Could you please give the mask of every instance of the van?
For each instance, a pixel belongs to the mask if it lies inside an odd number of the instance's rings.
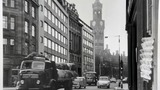
[[[73,81],[73,87],[75,88],[79,88],[79,89],[83,87],[84,88],[86,88],[86,81],[85,77],[76,77]]]

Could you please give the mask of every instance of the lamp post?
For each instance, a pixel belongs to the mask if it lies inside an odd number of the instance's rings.
[[[122,89],[122,78],[120,74],[121,70],[121,64],[120,66],[121,62],[120,51],[120,35],[117,35],[113,37],[118,37],[119,49],[119,79],[121,80],[120,85]],[[108,38],[108,36],[105,36],[105,38]]]

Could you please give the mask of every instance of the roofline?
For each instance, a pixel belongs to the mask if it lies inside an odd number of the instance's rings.
[[[93,28],[92,28],[87,24],[79,18],[80,22],[81,22],[85,25],[90,29],[93,30]]]

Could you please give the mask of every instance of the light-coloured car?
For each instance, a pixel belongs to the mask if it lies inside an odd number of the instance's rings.
[[[116,83],[117,80],[115,79],[117,78],[111,77],[110,82],[112,83]]]
[[[98,81],[97,82],[97,88],[103,88],[101,87],[110,88],[110,82],[109,77],[105,76],[100,76]]]
[[[85,77],[76,77],[73,82],[73,87],[75,88],[79,88],[80,90],[81,87],[86,88],[86,81]]]

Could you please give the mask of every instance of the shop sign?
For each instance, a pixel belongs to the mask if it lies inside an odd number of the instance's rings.
[[[140,56],[141,58],[140,63],[141,63],[140,67],[141,73],[141,77],[145,79],[146,80],[151,80],[151,76],[150,75],[152,72],[151,67],[152,69],[153,57],[153,52],[154,46],[153,48],[154,39],[150,37],[144,37],[146,38],[142,38],[142,45],[141,43],[142,49],[139,51],[141,52]]]

